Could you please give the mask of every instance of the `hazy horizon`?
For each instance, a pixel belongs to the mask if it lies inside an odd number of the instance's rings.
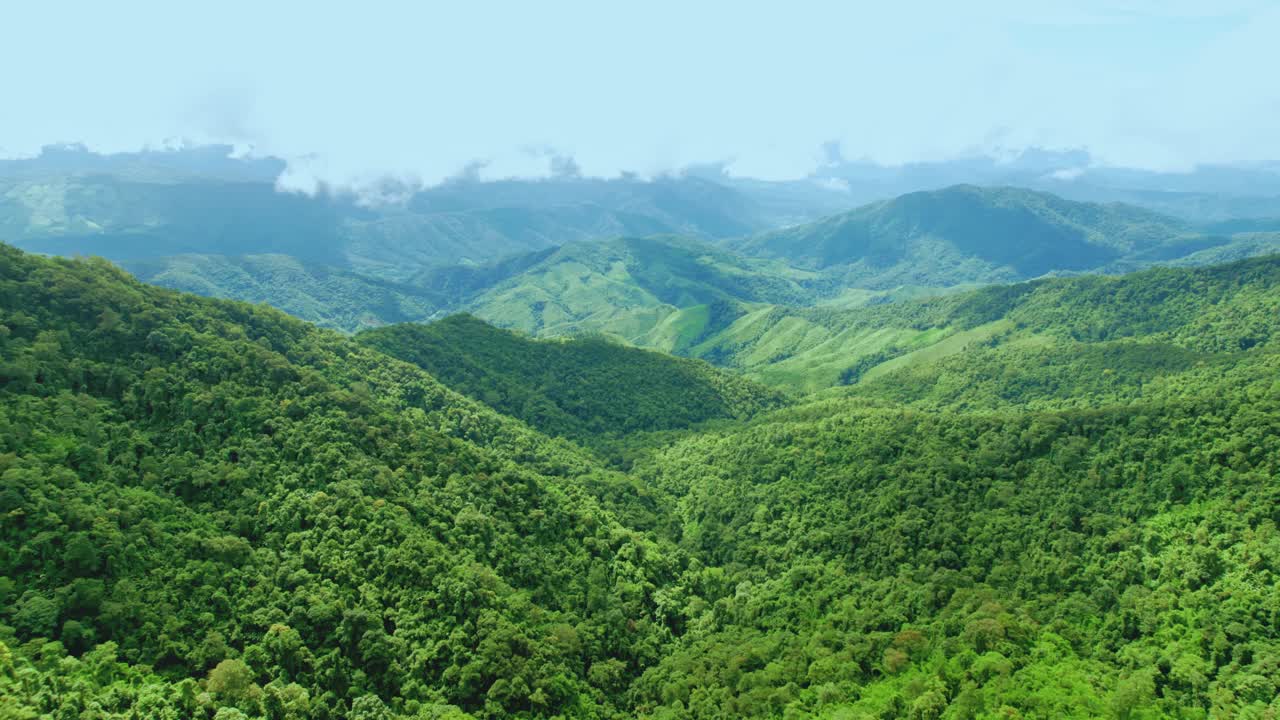
[[[1047,10],[996,1],[955,8],[939,3],[905,3],[894,8],[814,2],[787,5],[709,3],[690,8],[672,2],[622,8],[567,1],[529,6],[482,2],[448,9],[389,3],[322,11],[305,5],[231,2],[174,25],[162,3],[140,2],[111,7],[58,2],[12,8],[13,28],[51,28],[73,53],[50,53],[45,32],[13,32],[0,47],[0,60],[26,71],[5,79],[4,94],[18,111],[0,117],[0,156],[29,157],[48,144],[75,143],[106,153],[190,143],[227,143],[288,161],[286,184],[304,189],[318,180],[344,186],[395,176],[430,185],[469,169],[481,178],[540,177],[569,168],[591,177],[650,176],[700,165],[723,165],[732,176],[787,180],[811,175],[838,146],[843,158],[886,165],[1014,154],[1025,148],[1087,151],[1095,165],[1180,172],[1202,164],[1254,166],[1280,158],[1280,140],[1272,131],[1280,104],[1280,87],[1258,81],[1265,66],[1280,66],[1280,6],[1267,2],[1074,3]]]

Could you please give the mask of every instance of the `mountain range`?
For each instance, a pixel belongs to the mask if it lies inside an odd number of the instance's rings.
[[[1264,716],[1277,709],[1275,574],[1280,571],[1278,499],[1280,258],[1263,256],[1223,265],[1043,279],[855,309],[805,309],[804,319],[850,347],[831,389],[787,398],[703,363],[620,346],[604,339],[535,340],[464,317],[339,335],[267,308],[145,285],[104,260],[43,258],[0,245],[0,698],[13,717],[448,718],[1097,717]]]
[[[465,176],[432,188],[414,189],[392,183],[359,193],[322,187],[313,195],[280,190],[270,171],[284,168],[279,160],[227,157],[230,147],[102,156],[77,148],[50,148],[36,159],[0,161],[0,237],[32,251],[61,254],[86,253],[124,262],[183,254],[228,255],[275,253],[390,280],[423,266],[486,261],[579,240],[613,236],[670,233],[706,238],[737,235],[811,217],[839,204],[839,194],[812,183],[808,193],[781,193],[766,205],[747,193],[693,175],[662,177],[647,181],[629,177],[601,180],[569,176],[530,181],[481,182]]]
[[[995,283],[1082,272],[1127,272],[1157,263],[1194,264],[1246,257],[1274,250],[1276,222],[1262,217],[1198,224],[1126,204],[1079,202],[1031,189],[962,185],[914,192],[814,219],[839,208],[840,193],[810,183],[749,182],[707,169],[672,178],[595,180],[572,176],[536,181],[483,182],[465,177],[431,189],[384,188],[383,196],[401,195],[401,202],[371,207],[358,196],[327,191],[313,197],[277,190],[269,177],[283,166],[263,160],[235,159],[210,149],[101,157],[72,147],[33,160],[0,162],[0,233],[32,251],[105,255],[149,282],[208,295],[268,303],[321,325],[347,331],[467,312],[500,325],[544,336],[597,331],[645,347],[715,359],[722,356],[722,341],[707,343],[734,321],[769,311],[800,319],[804,308],[849,308]]]
[[[707,167],[679,177],[482,182],[465,177],[430,190],[389,185],[368,196],[323,189],[312,197],[275,188],[281,164],[206,151],[98,157],[74,148],[0,166],[0,230],[35,252],[110,257],[45,257],[0,243],[0,715],[7,717],[450,720],[520,718],[699,720],[716,718],[1269,717],[1280,711],[1280,632],[1275,624],[1280,522],[1280,226],[1269,215],[1218,211],[1267,200],[1212,192],[1214,212],[1170,214],[1104,197],[1085,202],[1028,185],[949,183],[856,202],[856,173],[779,184],[731,177]],[[1189,194],[1242,178],[1211,172],[1167,194],[1139,176],[1124,194],[1186,207]],[[1012,163],[1041,176],[1062,159],[1047,156]],[[905,167],[909,182],[959,170]],[[1086,173],[1089,186],[1128,175]]]

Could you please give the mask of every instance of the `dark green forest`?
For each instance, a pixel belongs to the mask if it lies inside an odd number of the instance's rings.
[[[492,326],[469,315],[456,315],[428,325],[402,324],[366,331],[356,336],[356,341],[422,368],[445,385],[552,436],[565,436],[589,445],[636,433],[685,429],[716,419],[744,419],[785,402],[782,394],[702,362],[629,347],[602,336],[538,340]]]
[[[1280,256],[1209,267],[1036,281],[822,317],[858,317],[849,334],[888,326],[932,338],[989,330],[954,352],[902,340],[848,372],[843,386],[792,399],[696,361],[676,360],[596,339],[538,342],[463,317],[346,337],[262,306],[204,298],[142,284],[103,260],[44,259],[0,245],[0,718],[10,718],[830,718],[1276,718],[1280,704]]]

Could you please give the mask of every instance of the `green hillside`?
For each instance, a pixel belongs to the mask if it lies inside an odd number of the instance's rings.
[[[910,193],[810,224],[758,235],[731,244],[744,254],[781,258],[812,269],[839,268],[845,284],[873,288],[885,288],[908,284],[943,287],[973,282],[1002,282],[1035,277],[1052,272],[1093,270],[1126,256],[1139,255],[1194,233],[1189,225],[1133,206],[1072,202],[1050,194],[1017,188],[985,188],[963,185],[936,191]]]
[[[884,311],[923,328],[944,323],[971,330],[1002,323],[999,336],[868,376],[855,386],[773,415],[750,428],[686,438],[636,471],[648,482],[679,498],[682,546],[730,571],[716,578],[729,592],[711,616],[739,618],[691,633],[637,682],[635,691],[670,717],[705,717],[797,713],[820,717],[1263,717],[1277,709],[1280,632],[1270,621],[1278,606],[1271,592],[1280,552],[1277,517],[1280,410],[1280,257],[1194,270],[1161,269],[1121,278],[1058,280],[994,289]]]
[[[688,355],[734,321],[755,315],[765,306],[855,308],[1039,276],[1091,272],[1117,274],[1162,264],[1199,265],[1253,256],[1274,250],[1271,234],[1221,231],[1266,227],[1266,222],[1222,224],[1203,230],[1135,207],[1074,202],[1031,190],[963,186],[902,196],[811,224],[712,245],[712,239],[767,227],[791,200],[768,203],[768,184],[737,189],[696,178],[637,181],[454,182],[409,194],[401,203],[368,208],[353,196],[283,194],[262,182],[181,179],[139,180],[79,175],[0,181],[0,231],[29,249],[53,254],[97,254],[113,259],[153,283],[202,294],[271,304],[305,320],[346,331],[467,311],[496,324],[543,336],[600,332],[652,349]]]
[[[1264,255],[1280,253],[1280,232],[1244,232],[1233,235],[1228,243],[1199,251],[1173,261],[1170,265],[1205,265],[1221,263]]]
[[[671,635],[661,612],[640,588],[667,582],[674,569],[654,541],[621,525],[593,496],[597,487],[612,505],[625,506],[632,491],[573,447],[547,439],[441,386],[421,370],[268,309],[195,297],[139,284],[103,261],[44,260],[0,246],[0,518],[0,698],[9,717],[212,717],[218,707],[239,708],[253,717],[384,717],[388,711],[422,717],[460,717],[459,707],[482,715],[553,714],[624,707],[617,692]]]
[[[1126,276],[1053,279],[850,311],[810,310],[809,325],[852,335],[902,334],[837,388],[780,409],[688,430],[650,445],[624,473],[607,469],[573,442],[550,437],[445,387],[557,401],[621,423],[685,421],[720,397],[727,409],[759,390],[706,368],[596,341],[536,342],[465,319],[368,331],[355,341],[264,308],[145,286],[103,261],[43,259],[0,246],[0,709],[9,717],[273,719],[294,718],[860,718],[1267,717],[1280,711],[1280,533],[1280,258],[1263,258],[1207,268],[1163,268]],[[638,404],[634,382],[680,408]],[[615,429],[587,424],[590,441]],[[433,371],[379,352],[382,345]],[[663,367],[689,371],[677,384]]]
[[[350,331],[392,323],[428,319],[448,305],[447,296],[406,283],[392,282],[302,261],[288,255],[248,255],[233,257],[214,255],[177,255],[151,260],[123,261],[120,265],[144,282],[211,297],[230,298],[256,303],[264,303],[327,328]]]
[[[563,435],[588,443],[597,438],[638,432],[683,429],[712,419],[745,418],[782,403],[778,393],[718,370],[705,363],[623,346],[602,337],[585,337],[563,340],[537,340],[494,327],[471,316],[458,315],[427,325],[403,324],[362,332],[355,340],[418,366],[452,388],[551,435]]]
[[[1040,280],[1014,285],[1000,285],[927,299],[870,306],[854,310],[762,308],[744,315],[690,349],[688,354],[737,369],[767,385],[812,391],[839,384],[850,384],[890,371],[960,353],[972,358],[979,348],[1006,345],[1035,348],[1066,340],[1093,342],[1130,338],[1150,338],[1161,343],[1173,337],[1194,339],[1203,344],[1214,342],[1206,329],[1226,314],[1254,329],[1258,338],[1269,337],[1274,293],[1280,282],[1280,256],[1267,256],[1224,265],[1181,269],[1157,268],[1122,276],[1089,276]]]
[[[1113,404],[1083,383],[1073,387],[1080,410],[967,412],[926,404],[914,409],[867,407],[862,400],[827,401],[785,412],[748,430],[691,437],[652,460],[639,476],[678,498],[682,546],[707,564],[699,584],[705,591],[676,647],[638,679],[632,691],[652,717],[1023,717],[1265,717],[1276,709],[1280,635],[1273,621],[1280,538],[1277,532],[1280,407],[1276,400],[1277,354],[1253,350],[1226,368],[1187,377],[1137,402]],[[1017,394],[1016,375],[999,390]]]
[[[805,303],[816,294],[810,284],[818,279],[815,273],[797,270],[777,262],[746,259],[702,243],[674,237],[650,237],[568,244],[462,301],[461,307],[491,323],[540,335],[559,335],[600,331],[632,341],[680,309],[723,303]],[[706,328],[689,328],[685,334],[696,336]]]
[[[1268,234],[1205,235],[1180,222],[1132,207],[1071,202],[1048,194],[1010,188],[988,189],[960,186],[941,191],[908,195],[810,225],[730,243],[744,252],[781,256],[773,258],[749,258],[690,240],[666,237],[626,238],[607,242],[579,243],[482,266],[429,269],[410,282],[454,301],[450,309],[467,311],[495,324],[545,337],[600,331],[640,346],[758,371],[770,383],[808,390],[831,384],[849,367],[850,356],[894,351],[890,346],[931,344],[931,337],[874,321],[869,325],[854,317],[868,307],[947,294],[997,282],[1048,274],[1122,273],[1162,264],[1200,265],[1264,254],[1274,247]]]

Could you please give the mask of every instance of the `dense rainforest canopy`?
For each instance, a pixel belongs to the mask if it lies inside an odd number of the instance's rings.
[[[785,402],[781,393],[717,369],[706,363],[628,347],[604,336],[536,340],[492,326],[471,316],[457,315],[429,325],[402,324],[364,331],[355,340],[418,366],[453,389],[480,400],[507,415],[518,418],[549,435],[570,437],[587,444],[637,432],[685,429],[714,419],[743,419]]]
[[[868,310],[844,337],[873,337],[878,322],[893,336],[838,372],[844,385],[785,404],[769,391],[691,361],[673,361],[595,340],[541,344],[461,318],[423,329],[404,326],[349,339],[268,309],[143,285],[104,261],[43,259],[0,245],[0,718],[32,718],[852,718],[1275,717],[1280,687],[1280,257],[1201,269],[1160,269],[1117,278],[1081,277],[1009,286]],[[630,438],[625,472],[601,459],[593,438]],[[665,398],[651,407],[638,400],[635,384]],[[484,336],[482,350],[459,339]]]

